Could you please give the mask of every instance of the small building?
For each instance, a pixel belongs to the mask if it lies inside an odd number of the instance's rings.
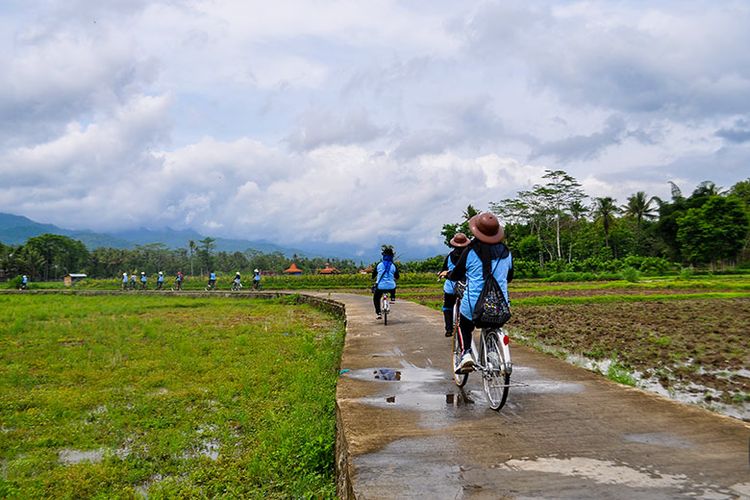
[[[323,268],[319,270],[319,274],[329,275],[336,274],[340,274],[340,271],[336,268],[330,265],[330,263],[326,263],[324,268]]]
[[[76,282],[81,280],[87,277],[87,275],[86,274],[78,273],[70,273],[66,275],[65,275],[63,279],[65,286],[70,287]]]
[[[300,275],[302,274],[302,270],[298,268],[294,262],[293,261],[289,268],[288,268],[283,272],[289,275]]]

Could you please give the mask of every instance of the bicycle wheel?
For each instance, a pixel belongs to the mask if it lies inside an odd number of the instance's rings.
[[[483,371],[483,383],[485,392],[489,402],[490,408],[496,411],[500,410],[506,402],[509,390],[510,374],[507,368],[507,361],[504,351],[500,345],[500,337],[496,330],[482,331],[482,363],[485,368]]]
[[[459,328],[454,328],[454,334],[452,340],[452,359],[453,375],[454,381],[458,387],[463,387],[467,382],[469,374],[467,373],[455,373],[459,365],[462,353],[460,336],[461,334]]]
[[[383,294],[383,298],[381,300],[381,308],[383,316],[384,324],[385,325],[389,324],[388,323],[389,303],[387,298]]]

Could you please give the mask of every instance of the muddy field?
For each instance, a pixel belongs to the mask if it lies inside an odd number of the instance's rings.
[[[718,397],[723,403],[741,403],[747,401],[750,393],[750,297],[741,299],[723,299],[633,302],[552,306],[518,306],[514,308],[514,316],[508,326],[512,330],[532,341],[595,359],[615,359],[625,367],[642,372],[644,377],[655,377],[663,387],[694,383],[719,391],[720,395],[708,394],[708,400]]]

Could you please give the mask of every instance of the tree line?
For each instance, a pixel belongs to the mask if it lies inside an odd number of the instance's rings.
[[[131,249],[108,248],[104,247],[88,250],[83,243],[65,236],[52,234],[45,234],[28,239],[22,246],[0,244],[0,273],[10,278],[23,274],[30,276],[32,280],[57,280],[69,273],[84,273],[93,278],[110,278],[120,276],[124,272],[130,273],[141,272],[152,275],[160,271],[173,276],[179,271],[189,275],[205,275],[212,271],[222,273],[241,273],[250,276],[256,267],[266,273],[281,273],[293,262],[305,272],[313,273],[329,264],[342,272],[355,272],[360,268],[352,260],[344,259],[300,256],[295,254],[291,259],[280,252],[265,253],[252,249],[241,252],[215,251],[215,240],[211,238],[195,241],[188,241],[185,248],[171,249],[160,243],[141,245]]]
[[[541,183],[518,193],[516,197],[489,203],[489,209],[498,215],[505,224],[506,241],[513,253],[518,276],[539,276],[564,271],[616,272],[626,267],[658,274],[668,271],[672,264],[708,267],[713,270],[750,263],[750,179],[738,182],[726,190],[709,181],[701,182],[688,197],[672,182],[671,200],[664,200],[641,191],[630,195],[623,204],[610,197],[589,197],[575,178],[561,170],[547,170]],[[89,250],[79,241],[61,235],[44,234],[30,239],[23,245],[0,245],[0,277],[11,278],[25,273],[33,280],[57,280],[69,273],[84,273],[95,278],[117,277],[123,273],[144,272],[151,276],[160,271],[172,276],[179,271],[189,275],[205,275],[210,272],[250,274],[255,267],[266,273],[282,273],[293,261],[304,273],[314,273],[329,264],[343,273],[355,273],[365,265],[346,259],[294,256],[290,258],[279,252],[265,253],[252,249],[241,252],[216,252],[214,238],[186,242],[185,248],[171,249],[159,243],[138,246],[132,249],[100,248]],[[441,232],[447,243],[458,230],[471,236],[467,221],[480,211],[469,204],[459,222],[444,224]],[[399,263],[400,269],[406,272],[429,272],[439,270],[443,262],[443,255],[419,261]]]
[[[505,224],[507,243],[521,267],[554,270],[599,270],[611,261],[643,262],[647,259],[659,259],[684,265],[717,268],[733,267],[750,261],[750,179],[738,182],[728,189],[724,189],[709,181],[701,182],[689,196],[684,196],[677,184],[671,183],[671,200],[664,200],[641,191],[634,193],[621,204],[611,197],[589,197],[575,178],[562,170],[547,170],[541,183],[528,190],[517,192],[517,196],[490,203],[489,207]],[[469,204],[460,223],[444,224],[442,231],[446,244],[458,230],[470,234],[467,220],[480,211]]]

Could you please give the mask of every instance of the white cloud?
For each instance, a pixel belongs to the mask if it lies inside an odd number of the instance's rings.
[[[324,241],[374,245],[386,238],[439,246],[441,224],[457,220],[468,203],[481,208],[540,182],[545,169],[564,169],[581,180],[591,196],[613,196],[622,201],[636,190],[668,196],[667,180],[679,179],[685,192],[707,177],[725,186],[744,178],[750,154],[747,123],[750,119],[750,7],[742,3],[672,2],[649,4],[570,2],[400,2],[396,0],[357,2],[202,0],[50,1],[39,4],[13,3],[0,20],[0,66],[7,68],[0,90],[0,209],[60,225],[101,230],[147,226],[191,227],[215,236],[276,238],[288,242]]]

